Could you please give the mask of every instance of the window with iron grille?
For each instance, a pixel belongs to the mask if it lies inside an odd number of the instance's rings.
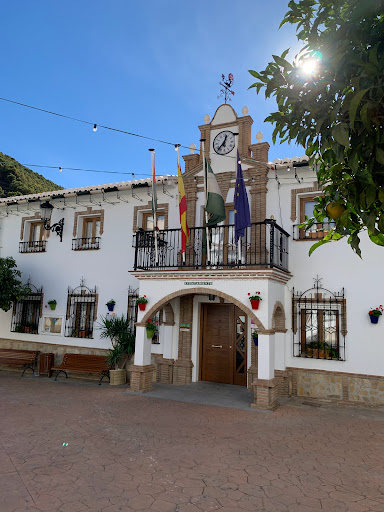
[[[128,302],[127,317],[129,324],[129,328],[130,332],[135,332],[135,324],[137,320],[137,316],[138,306],[136,302],[139,296],[138,291],[138,289],[134,290],[130,287],[129,286],[128,295]]]
[[[320,286],[320,279],[316,277],[314,287],[303,293],[295,293],[293,290],[292,309],[293,340],[294,356],[320,359],[337,360],[345,360],[346,313],[346,305],[344,289],[338,293],[334,293]]]
[[[82,283],[80,286],[74,289],[68,288],[67,310],[65,332],[65,336],[79,338],[93,338],[94,324],[97,317],[97,308],[98,296],[95,288],[91,290]]]
[[[27,284],[31,290],[31,293],[27,296],[21,299],[13,305],[13,311],[11,325],[11,332],[16,332],[34,334],[39,334],[39,322],[42,312],[43,294],[42,289],[38,289],[29,283]]]

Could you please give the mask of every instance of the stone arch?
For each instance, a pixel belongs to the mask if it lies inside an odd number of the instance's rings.
[[[170,302],[174,298],[192,294],[195,295],[208,295],[212,294],[227,300],[241,309],[255,324],[260,334],[267,331],[261,322],[251,309],[237,299],[221,291],[210,288],[194,288],[187,290],[179,290],[162,298],[148,310],[141,321],[135,324],[138,326],[145,326],[149,318],[150,318],[160,309]]]
[[[272,329],[276,332],[286,332],[287,330],[285,324],[286,320],[284,308],[283,304],[279,301],[277,301],[274,306],[274,308],[272,316]]]

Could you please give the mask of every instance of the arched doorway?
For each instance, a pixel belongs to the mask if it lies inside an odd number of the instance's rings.
[[[252,310],[247,307],[244,303],[225,293],[215,289],[199,288],[188,290],[180,290],[166,296],[156,302],[145,314],[137,326],[145,327],[147,320],[167,304],[172,302],[180,312],[178,319],[173,328],[178,340],[177,355],[174,350],[172,356],[167,350],[166,363],[173,368],[166,375],[172,374],[172,384],[180,385],[189,383],[193,380],[203,380],[241,385],[247,385],[247,370],[249,366],[255,367],[256,363],[255,348],[247,338],[249,333],[248,319],[252,320],[260,333],[265,331],[264,327]],[[215,295],[215,301],[209,301],[208,295]],[[174,302],[177,298],[180,304]]]

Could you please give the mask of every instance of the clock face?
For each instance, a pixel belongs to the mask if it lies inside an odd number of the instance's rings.
[[[230,152],[234,149],[235,145],[235,136],[232,132],[228,131],[222,131],[216,136],[213,142],[213,147],[216,153],[220,155],[224,155]]]

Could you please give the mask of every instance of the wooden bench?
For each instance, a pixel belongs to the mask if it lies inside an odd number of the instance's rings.
[[[34,373],[34,367],[38,353],[38,351],[34,351],[13,349],[0,349],[0,364],[8,365],[13,366],[23,366],[25,367],[21,375],[22,377],[26,370],[31,369]]]
[[[110,380],[109,373],[110,365],[108,364],[106,356],[66,353],[64,357],[61,365],[53,366],[50,370],[56,371],[55,380],[56,381],[59,374],[64,373],[68,379],[67,372],[94,373],[101,375],[99,386],[105,376]]]

